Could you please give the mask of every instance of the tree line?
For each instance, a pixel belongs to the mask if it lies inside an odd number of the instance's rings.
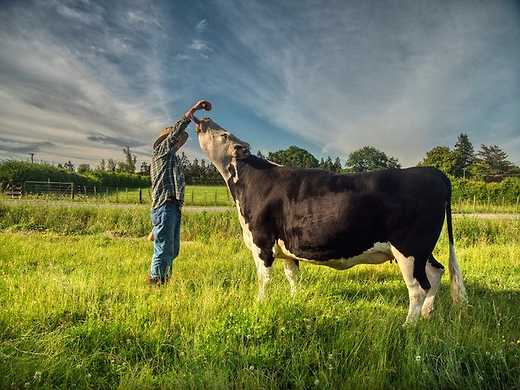
[[[476,153],[467,133],[461,133],[458,137],[453,149],[446,146],[436,146],[426,153],[426,157],[417,165],[435,167],[452,176],[478,180],[487,180],[499,179],[505,176],[512,176],[520,174],[520,168],[511,162],[506,152],[501,149],[498,145],[481,145],[480,149]]]
[[[436,146],[427,152],[425,156],[417,165],[434,167],[453,177],[458,177],[479,180],[488,180],[499,179],[504,176],[520,174],[520,168],[511,162],[506,152],[497,145],[482,145],[476,153],[467,133],[460,133],[453,147],[443,146]],[[400,168],[401,164],[396,157],[392,157],[372,146],[365,146],[350,153],[343,164],[340,157],[326,157],[319,160],[310,152],[297,146],[289,146],[288,148],[272,152],[268,152],[266,156],[260,151],[256,152],[258,156],[288,167],[309,168],[318,168],[337,173],[357,173],[389,168]],[[179,157],[188,182],[201,182],[216,183],[221,182],[220,175],[212,164],[203,159],[195,159],[191,160],[182,152]],[[112,159],[102,160],[92,171],[97,172],[124,172],[132,174],[137,173],[147,177],[150,173],[150,166],[147,162],[143,161],[137,170],[137,157],[127,147],[123,149],[124,160],[116,161]],[[91,171],[89,164],[80,164],[77,169],[77,173],[86,173]],[[63,166],[71,171],[75,169],[70,161]]]
[[[16,161],[10,161],[0,164],[0,183],[19,183],[29,180],[44,180],[73,182],[77,184],[128,187],[144,187],[150,185],[150,164],[145,160],[137,167],[137,158],[128,147],[122,149],[124,159],[118,160],[114,159],[100,160],[93,168],[88,164],[80,164],[76,166],[70,160],[57,166]],[[428,151],[425,156],[417,165],[436,167],[452,177],[476,180],[496,181],[508,176],[520,175],[520,168],[511,162],[506,152],[496,145],[482,145],[476,153],[467,133],[461,133],[452,148],[445,146],[437,146]],[[261,151],[256,152],[258,156],[284,166],[303,168],[318,168],[337,173],[347,173],[366,172],[380,169],[401,167],[399,160],[372,146],[365,146],[350,153],[343,163],[340,156],[317,159],[311,152],[296,146],[289,146],[288,148],[268,153],[265,157]],[[187,184],[224,184],[221,176],[211,163],[203,159],[189,159],[183,151],[177,156],[184,169]]]

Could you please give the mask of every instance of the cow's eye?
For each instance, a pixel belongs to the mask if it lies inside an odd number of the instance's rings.
[[[224,133],[220,135],[222,136],[221,137],[225,140],[229,139],[228,138],[228,134]]]

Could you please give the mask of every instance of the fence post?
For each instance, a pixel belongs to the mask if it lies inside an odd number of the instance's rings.
[[[214,204],[216,207],[217,203],[217,188],[215,188],[214,197]]]
[[[143,189],[139,188],[139,204],[142,204],[142,190]]]
[[[194,202],[194,189],[192,186],[191,193],[191,203],[193,206]]]
[[[71,187],[71,199],[74,200],[74,194],[75,190],[74,187],[74,183],[70,183]]]
[[[473,195],[473,210],[475,213],[476,209],[476,195]]]
[[[119,196],[118,191],[119,193],[118,188],[116,185],[116,203],[119,203]]]
[[[519,206],[520,196],[517,196],[516,201],[516,210],[518,210]]]
[[[97,197],[97,190],[95,184],[93,188],[94,193],[94,197]]]

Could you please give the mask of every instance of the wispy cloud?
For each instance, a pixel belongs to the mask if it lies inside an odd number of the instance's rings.
[[[18,19],[9,23],[6,13],[1,19],[8,22],[0,32],[0,86],[0,131],[9,137],[30,133],[32,141],[21,139],[14,143],[4,143],[0,150],[16,153],[37,152],[45,159],[54,159],[60,155],[69,155],[87,161],[120,155],[120,146],[132,146],[139,155],[148,156],[150,145],[161,127],[169,123],[168,104],[172,99],[165,91],[166,86],[162,84],[162,64],[156,52],[162,38],[156,27],[159,23],[154,16],[138,10],[128,13],[124,10],[110,14],[111,23],[122,23],[115,31],[104,18],[106,11],[98,7],[82,11],[73,9],[56,1],[54,11],[46,5],[38,6],[30,12],[17,9]],[[80,35],[63,35],[49,26],[61,17],[64,24],[69,20],[86,25],[97,24],[93,30],[80,29]],[[139,27],[142,34],[149,34],[153,39],[144,43],[138,35],[124,33],[125,23],[129,18],[133,23],[131,28]],[[39,16],[37,10],[46,14],[46,19]]]
[[[26,141],[24,142],[19,140],[1,137],[0,138],[0,150],[10,153],[25,154],[33,152],[38,152],[43,149],[47,148],[51,148],[56,145],[52,143],[47,141],[38,142]]]
[[[437,6],[427,2],[412,2],[405,6],[379,6],[373,2],[351,3],[330,7],[309,3],[293,8],[256,3],[230,2],[220,8],[223,25],[229,26],[232,36],[215,48],[219,54],[218,63],[212,62],[210,78],[215,91],[225,89],[236,102],[245,105],[277,126],[309,140],[326,152],[344,155],[368,143],[399,157],[407,164],[415,164],[430,147],[439,144],[453,144],[459,131],[468,131],[476,144],[491,141],[490,134],[499,134],[506,149],[519,160],[520,152],[508,147],[520,138],[520,113],[509,105],[520,97],[520,76],[515,65],[520,59],[520,50],[514,42],[520,37],[520,26],[514,16],[512,2],[492,2],[473,7],[467,2],[444,3]],[[488,115],[496,107],[507,120],[498,122],[495,114]]]
[[[15,143],[2,142],[0,156],[33,147],[47,159],[76,158],[91,161],[119,154],[121,144],[133,146],[139,155],[146,157],[157,132],[195,99],[207,96],[215,101],[215,119],[247,139],[255,149],[273,150],[291,143],[305,143],[316,153],[346,155],[354,149],[370,143],[409,164],[415,164],[429,148],[439,144],[453,145],[458,132],[467,131],[477,148],[480,143],[499,143],[520,163],[520,75],[517,70],[520,61],[518,7],[512,0],[472,4],[470,0],[436,3],[419,0],[396,4],[367,1],[320,4],[304,0],[296,5],[284,2],[227,1],[206,3],[203,11],[180,2],[112,2],[55,0],[51,2],[7,3],[0,11],[0,132]],[[187,152],[197,156],[200,150],[192,139]]]
[[[209,46],[208,46],[207,42],[204,41],[199,39],[194,39],[190,45],[189,46],[190,49],[197,51],[205,51],[209,50]]]
[[[87,139],[90,141],[97,142],[108,145],[114,145],[122,147],[138,147],[146,145],[145,142],[134,139],[127,138],[123,136],[113,137],[115,136],[109,136],[102,134],[97,133],[87,136]]]
[[[196,24],[195,29],[199,33],[207,31],[208,23],[206,19],[202,19]]]

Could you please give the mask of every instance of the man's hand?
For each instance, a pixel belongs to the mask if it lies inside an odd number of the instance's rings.
[[[205,109],[203,110],[210,111],[212,108],[212,106],[210,102],[206,100],[200,100],[192,107],[196,110]]]
[[[185,113],[185,117],[190,119],[190,120],[194,119],[194,118],[193,114],[198,110],[205,109],[203,110],[209,111],[213,108],[210,102],[206,100],[199,100]]]

